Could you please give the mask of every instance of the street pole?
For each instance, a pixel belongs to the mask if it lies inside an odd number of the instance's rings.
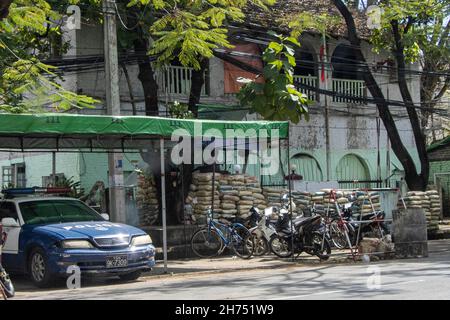
[[[328,95],[324,95],[325,117],[325,129],[326,151],[326,165],[327,171],[326,169],[327,174],[326,175],[327,181],[330,181],[331,177],[331,156],[330,135],[329,112],[329,99]],[[324,47],[323,52],[324,52],[323,59],[324,63],[323,63],[325,71],[325,80],[324,85],[327,92],[329,88],[328,85],[328,61],[327,54],[328,54],[326,37],[324,33],[322,36],[323,46]]]
[[[164,268],[164,272],[168,274],[167,263],[168,259],[167,252],[167,220],[166,215],[167,217],[166,206],[166,192],[165,169],[165,155],[164,138],[160,138],[160,152],[161,174],[161,193],[162,197],[161,202],[162,215],[163,235],[163,250]]]
[[[117,28],[116,21],[115,0],[103,0],[104,24],[104,45],[105,67],[105,86],[107,110],[108,115],[112,115],[116,116],[120,115],[119,69],[117,45]],[[125,195],[123,185],[123,157],[121,153],[108,153],[109,180],[110,212],[111,220],[117,222],[126,222],[125,201]]]

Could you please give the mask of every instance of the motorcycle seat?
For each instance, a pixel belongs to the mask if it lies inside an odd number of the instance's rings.
[[[315,217],[298,217],[300,218],[296,218],[293,222],[295,227],[298,227],[306,224],[312,220],[317,218]]]

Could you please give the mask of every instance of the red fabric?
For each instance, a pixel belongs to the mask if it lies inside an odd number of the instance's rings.
[[[237,82],[237,78],[241,77],[250,79],[254,81],[257,75],[243,70],[227,62],[224,62],[224,93],[229,94],[238,93],[243,84]],[[261,54],[259,49],[256,44],[238,44],[233,48],[229,51],[243,52],[259,56]],[[253,57],[241,57],[233,56],[233,58],[255,67],[262,70],[263,64],[261,59],[257,59]],[[263,77],[261,76],[256,79],[256,82],[261,83],[264,81]]]
[[[325,49],[324,45],[321,45],[320,49],[320,53],[321,69],[321,82],[325,82],[326,81],[325,70],[324,59],[325,53]]]

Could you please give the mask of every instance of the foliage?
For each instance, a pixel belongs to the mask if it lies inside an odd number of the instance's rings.
[[[426,54],[428,54],[438,57],[445,57],[448,63],[450,55],[449,34],[447,17],[450,13],[450,2],[447,0],[434,0],[424,1],[399,0],[378,4],[382,9],[381,29],[374,30],[371,40],[377,53],[382,49],[389,51],[392,49],[394,40],[392,30],[392,21],[398,21],[401,31],[403,45],[405,46],[405,58],[407,62],[413,62],[418,60]]]
[[[282,22],[287,21],[288,26],[291,30],[291,37],[299,38],[304,32],[308,30],[312,30],[317,32],[321,34],[325,34],[332,26],[340,23],[340,19],[335,16],[323,13],[318,15],[307,12],[302,12],[302,13],[291,16],[284,17]]]
[[[270,42],[263,54],[263,59],[265,66],[263,71],[264,83],[258,83],[248,79],[244,80],[246,83],[242,88],[238,95],[241,105],[250,107],[251,111],[258,113],[268,120],[289,120],[295,123],[299,122],[303,116],[309,121],[307,105],[308,101],[306,96],[298,91],[293,84],[294,82],[294,67],[296,66],[294,46],[300,46],[295,37],[286,37],[272,33],[279,40]]]
[[[186,104],[180,103],[176,101],[171,105],[169,107],[169,112],[172,118],[183,119],[193,119],[194,117],[193,113],[189,110],[189,106]]]
[[[149,32],[156,38],[149,53],[158,55],[157,64],[166,64],[177,58],[183,66],[189,66],[197,70],[201,69],[200,60],[212,57],[214,48],[229,48],[233,46],[229,43],[227,24],[231,22],[242,22],[245,16],[242,10],[246,5],[253,4],[264,8],[273,4],[275,0],[194,0],[190,1],[180,0],[171,0],[167,1],[157,0],[131,0],[127,6],[151,7],[158,19],[149,27]]]
[[[54,68],[41,62],[41,60],[49,57],[51,41],[61,35],[62,15],[52,8],[52,1],[38,0],[17,0],[10,5],[10,12],[7,18],[0,21],[0,110],[11,112],[32,112],[39,111],[47,107],[51,107],[56,111],[67,110],[73,108],[81,108],[92,107],[96,100],[83,95],[78,95],[64,89]],[[66,3],[74,4],[79,2],[74,0],[70,0]]]
[[[71,192],[67,195],[70,197],[76,198],[80,198],[84,196],[85,192],[83,188],[81,186],[81,182],[79,181],[75,181],[73,177],[68,178],[64,177],[63,178],[58,180],[55,185],[55,187],[62,188],[66,188],[71,189]]]

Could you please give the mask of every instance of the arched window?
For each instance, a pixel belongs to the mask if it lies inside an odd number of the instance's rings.
[[[297,154],[291,159],[291,164],[295,164],[297,168],[296,173],[303,176],[303,181],[323,181],[323,176],[322,171],[319,164],[315,158],[309,155],[305,154]]]
[[[333,89],[334,92],[340,95],[360,97],[366,97],[366,92],[365,83],[363,80],[364,69],[362,67],[362,61],[358,60],[355,49],[350,46],[351,45],[341,44],[336,47],[333,53],[331,60]],[[364,100],[356,100],[349,98],[335,95],[337,96],[333,96],[333,102],[359,104],[363,104]]]
[[[294,69],[294,78],[295,82],[307,85],[316,89],[310,90],[303,88],[298,87],[299,91],[307,95],[310,100],[314,101],[318,99],[317,90],[318,84],[317,69],[317,65],[316,56],[313,48],[306,43],[302,43],[302,47],[296,52],[296,66]]]
[[[340,160],[337,166],[336,171],[336,176],[337,180],[341,182],[340,186],[345,188],[349,188],[356,187],[351,183],[347,183],[343,184],[344,181],[366,181],[370,180],[370,175],[368,167],[366,163],[363,159],[358,156],[354,154],[347,154]],[[358,184],[357,187],[362,187],[362,185]]]
[[[360,63],[363,62],[358,60],[355,50],[349,45],[341,44],[336,47],[333,53],[331,60],[332,70],[332,77],[335,79],[341,79],[362,80],[362,69]]]

